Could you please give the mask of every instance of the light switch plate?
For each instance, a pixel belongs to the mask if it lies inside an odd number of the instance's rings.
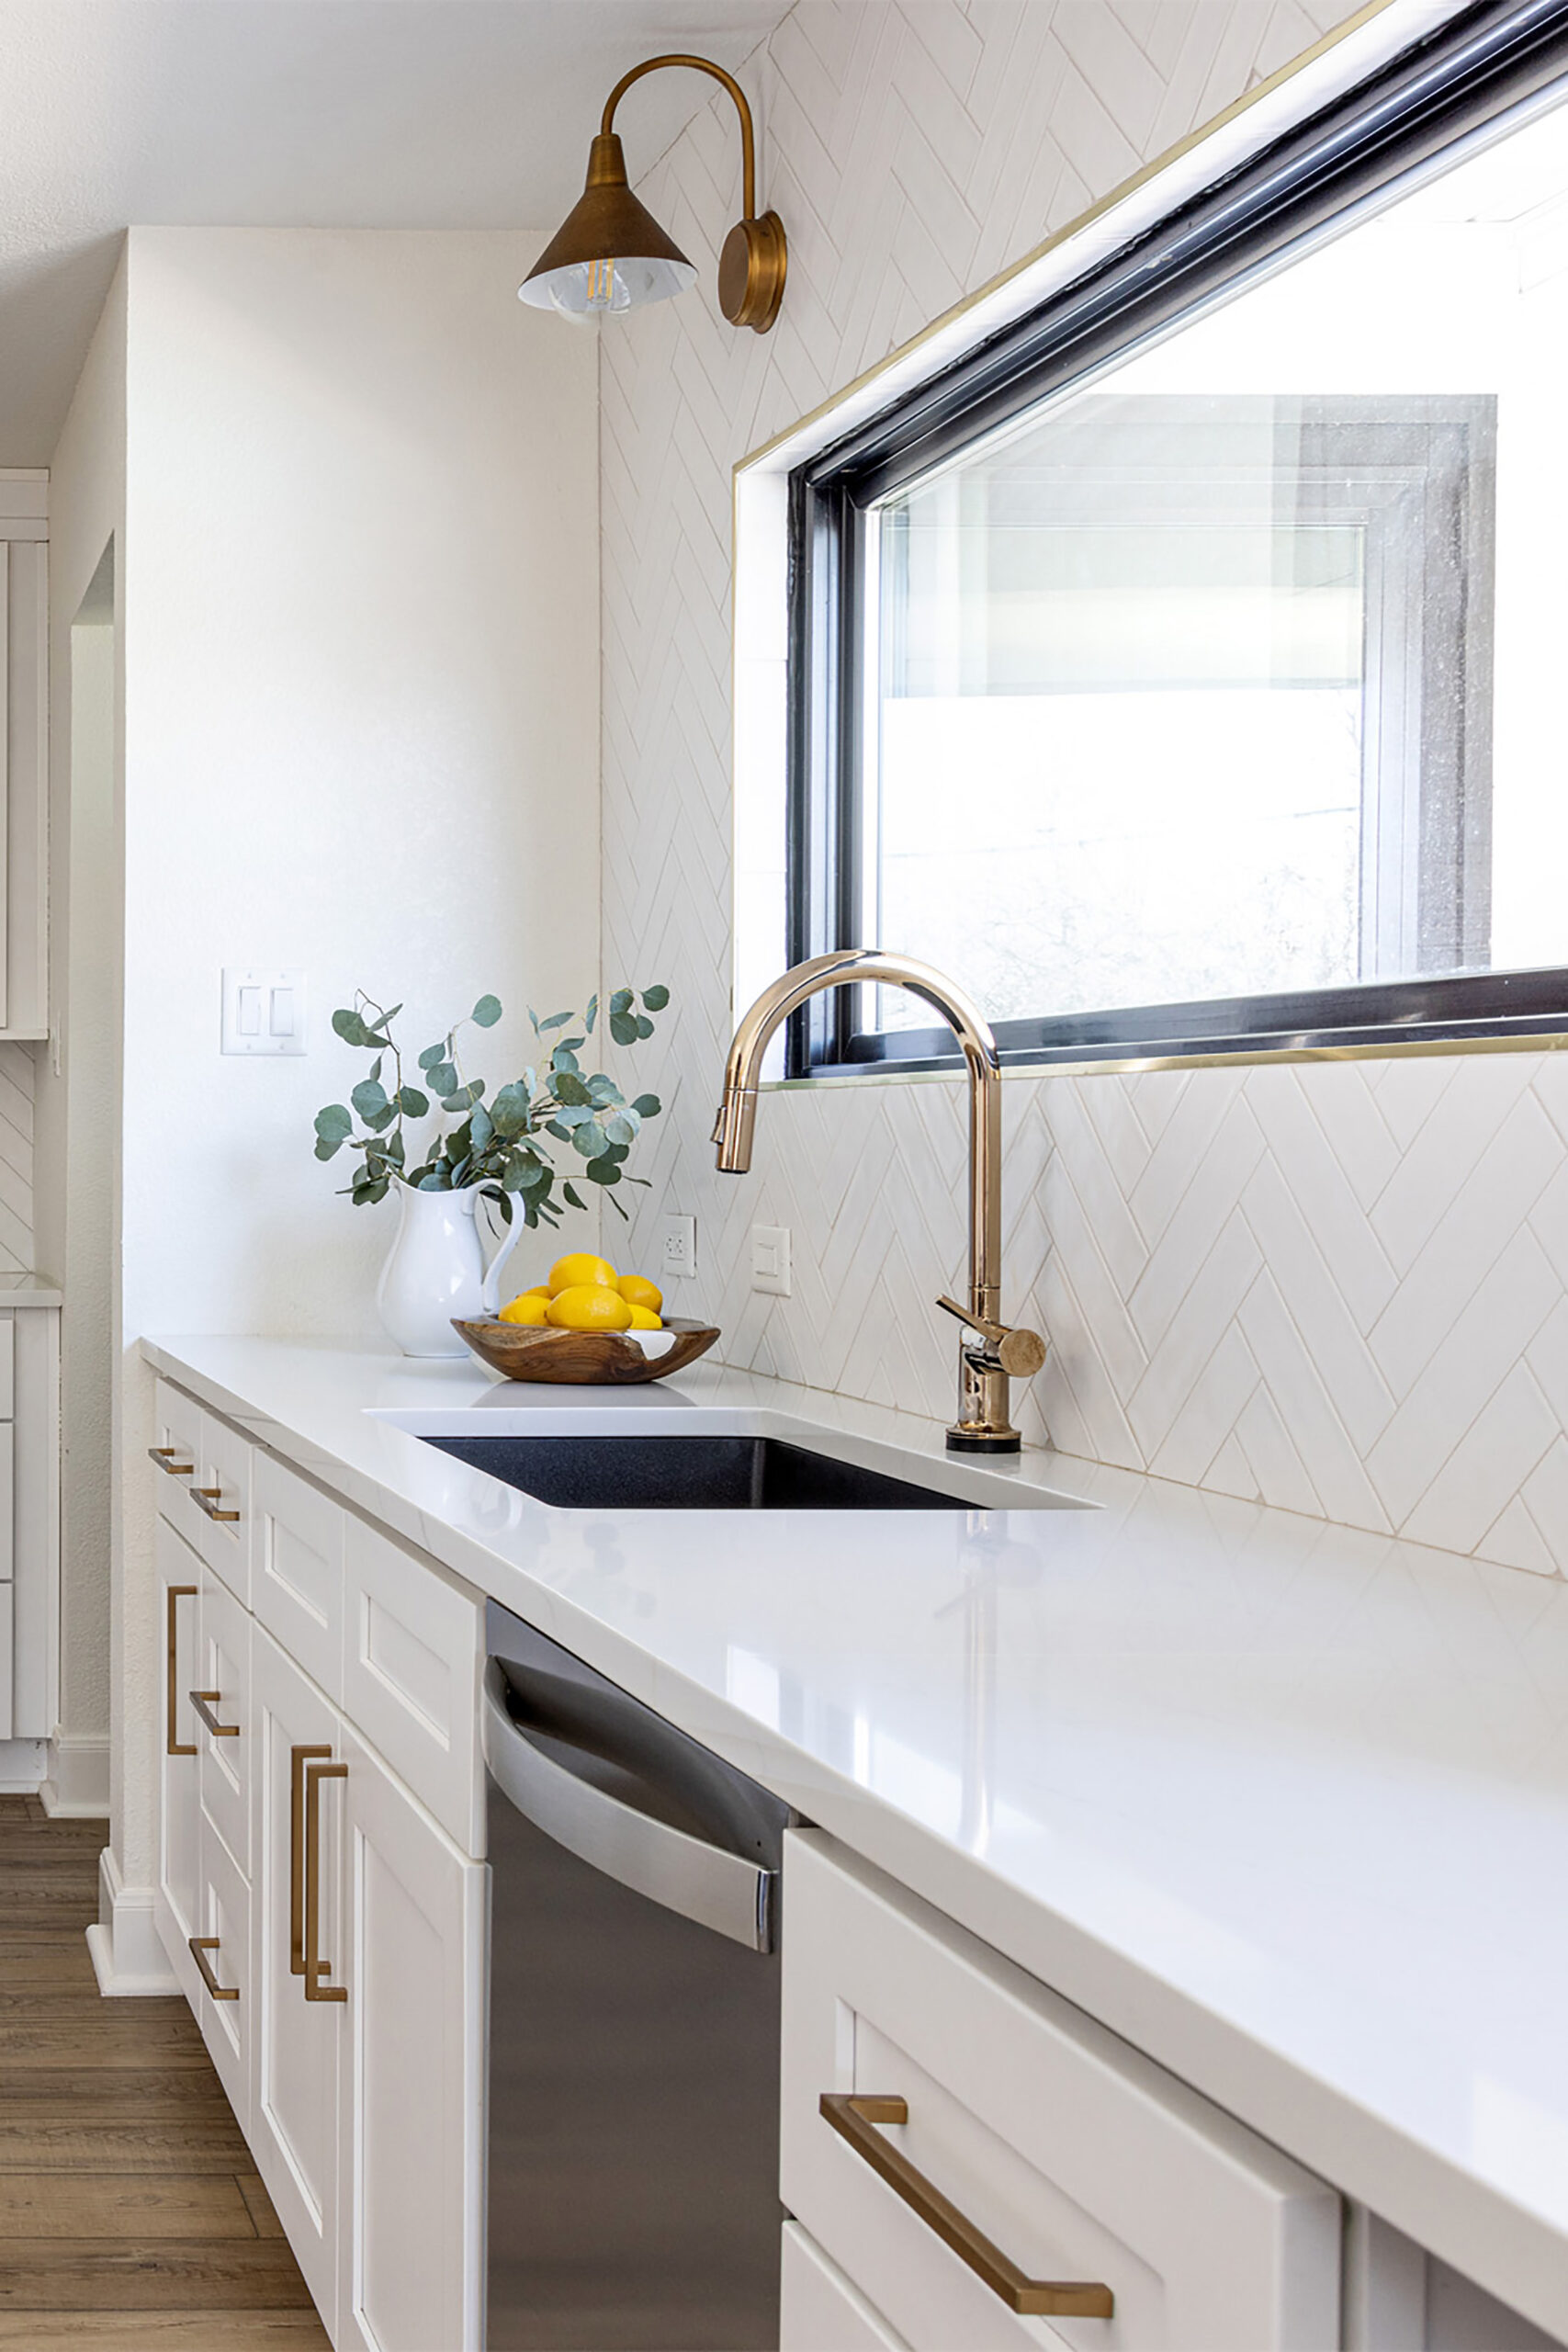
[[[750,1229],[750,1287],[754,1293],[788,1297],[791,1294],[791,1234],[789,1228],[754,1226]]]
[[[660,1227],[660,1272],[665,1280],[695,1277],[695,1216],[676,1215],[661,1218]]]
[[[221,1051],[225,1055],[299,1056],[305,1054],[305,972],[299,967],[224,967],[222,974]]]

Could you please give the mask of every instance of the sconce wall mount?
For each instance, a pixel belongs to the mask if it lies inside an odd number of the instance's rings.
[[[743,217],[729,230],[721,251],[717,282],[721,311],[731,324],[766,333],[778,316],[787,269],[787,240],[777,212],[756,213],[754,128],[749,103],[735,78],[712,62],[694,55],[671,54],[650,59],[627,72],[612,90],[592,145],[584,193],[518,290],[520,299],[536,307],[552,307],[570,315],[616,312],[682,292],[696,280],[697,271],[630,190],[621,141],[613,128],[615,112],[624,94],[644,75],[669,66],[699,70],[722,83],[739,110],[742,143]]]

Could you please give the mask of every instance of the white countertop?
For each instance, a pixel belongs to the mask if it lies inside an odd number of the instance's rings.
[[[777,1430],[797,1418],[833,1432],[832,1447],[886,1468],[967,1481],[933,1422],[705,1366],[637,1391],[502,1387],[477,1368],[285,1340],[199,1338],[143,1342],[153,1365],[568,1646],[1355,2197],[1559,2335],[1568,2323],[1568,1585],[1038,1452],[983,1474],[990,1493],[1045,1503],[1052,1488],[1097,1507],[903,1513],[728,1514],[553,1510],[422,1443],[400,1420],[519,1430]]]

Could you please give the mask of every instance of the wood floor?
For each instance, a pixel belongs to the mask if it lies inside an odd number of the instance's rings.
[[[50,1821],[35,1798],[0,1797],[0,2346],[122,2352],[326,2352],[328,2342],[184,2000],[101,2000],[83,1933],[97,1913],[97,1860],[107,1831],[104,1822]]]

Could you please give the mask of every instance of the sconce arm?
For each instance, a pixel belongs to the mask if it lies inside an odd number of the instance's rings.
[[[714,62],[695,55],[674,53],[649,59],[623,75],[610,93],[602,117],[601,136],[610,133],[616,107],[630,86],[648,74],[667,67],[683,67],[705,73],[723,85],[734,100],[739,117],[742,148],[743,172],[742,218],[749,220],[755,217],[755,168],[753,119],[746,96],[734,77]]]

